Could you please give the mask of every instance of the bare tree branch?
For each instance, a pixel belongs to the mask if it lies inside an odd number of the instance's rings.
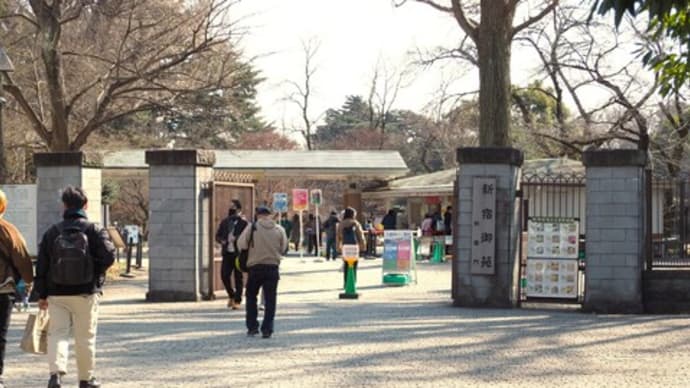
[[[529,18],[524,22],[518,25],[513,28],[513,37],[525,29],[544,18],[547,15],[553,11],[559,4],[559,0],[552,0],[541,12],[534,16]],[[517,4],[518,0],[512,0],[514,4],[513,9]]]

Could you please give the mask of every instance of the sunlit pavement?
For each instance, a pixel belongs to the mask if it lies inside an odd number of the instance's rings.
[[[358,276],[359,300],[338,300],[342,285],[341,262],[320,262],[290,257],[282,265],[274,336],[270,339],[245,337],[244,310],[230,311],[225,298],[210,302],[153,304],[143,302],[147,284],[144,272],[135,272],[138,277],[109,284],[102,303],[98,339],[97,375],[105,387],[207,387],[270,386],[322,387],[339,386],[460,386],[522,386],[526,387],[583,386],[687,386],[690,375],[690,319],[686,316],[601,316],[565,311],[523,309],[507,310],[454,308],[450,302],[450,264],[419,264],[418,283],[403,287],[384,287],[381,283],[381,259],[361,261]],[[22,354],[18,346],[27,313],[14,313],[9,336],[5,370],[7,387],[46,387],[48,370],[45,356]],[[64,386],[71,387],[78,385],[73,354]]]

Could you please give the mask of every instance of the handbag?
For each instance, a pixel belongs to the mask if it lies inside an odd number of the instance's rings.
[[[47,310],[39,310],[38,314],[31,313],[28,316],[20,346],[22,350],[28,353],[39,354],[47,354],[47,341],[49,318]]]

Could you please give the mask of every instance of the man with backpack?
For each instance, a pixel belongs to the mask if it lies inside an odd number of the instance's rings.
[[[4,365],[6,341],[13,305],[15,293],[21,280],[25,283],[27,293],[33,280],[33,266],[23,237],[14,225],[2,218],[7,207],[7,199],[4,192],[0,190],[0,388],[4,388]]]
[[[216,241],[222,245],[222,253],[221,278],[229,298],[227,306],[235,310],[239,309],[242,301],[243,283],[243,274],[239,265],[236,261],[240,256],[241,251],[237,246],[237,239],[241,234],[248,224],[241,212],[242,206],[239,200],[233,199],[230,206],[227,217],[220,223],[215,237]],[[231,279],[234,273],[234,287],[233,289]]]
[[[115,257],[115,248],[106,230],[96,224],[89,222],[85,211],[88,201],[86,194],[81,188],[68,186],[62,193],[62,201],[64,206],[63,221],[53,225],[44,234],[40,243],[36,269],[35,287],[39,298],[39,309],[49,309],[50,322],[48,330],[48,358],[50,370],[50,379],[47,388],[61,388],[61,377],[66,373],[69,350],[68,338],[71,331],[74,336],[76,357],[80,388],[96,388],[101,386],[94,376],[95,362],[95,349],[98,313],[98,306],[107,269],[113,264]]]
[[[342,249],[343,245],[358,245],[360,253],[366,251],[366,242],[361,224],[355,219],[357,214],[355,208],[349,207],[344,210],[343,219],[338,225],[336,234],[337,240],[338,251],[342,253]],[[344,262],[343,271],[343,289],[347,281],[347,263]],[[356,279],[357,263],[355,261],[354,268],[355,279]]]
[[[283,252],[287,249],[288,242],[286,234],[283,228],[271,219],[271,210],[264,206],[259,206],[256,210],[257,220],[244,230],[238,240],[238,247],[243,250],[248,250],[248,258],[247,262],[248,276],[246,291],[246,326],[248,330],[247,336],[256,336],[259,332],[259,324],[257,318],[257,297],[259,289],[263,290],[265,301],[264,318],[260,328],[263,338],[270,338],[273,333],[276,308],[277,288],[279,277],[279,267]]]

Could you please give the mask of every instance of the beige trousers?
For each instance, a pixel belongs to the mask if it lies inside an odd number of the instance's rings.
[[[48,332],[48,359],[51,374],[58,373],[66,373],[69,350],[69,340],[70,332],[73,332],[75,341],[75,353],[79,380],[88,380],[94,376],[96,347],[96,338],[99,298],[99,293],[89,295],[59,296],[48,296],[50,322]]]

